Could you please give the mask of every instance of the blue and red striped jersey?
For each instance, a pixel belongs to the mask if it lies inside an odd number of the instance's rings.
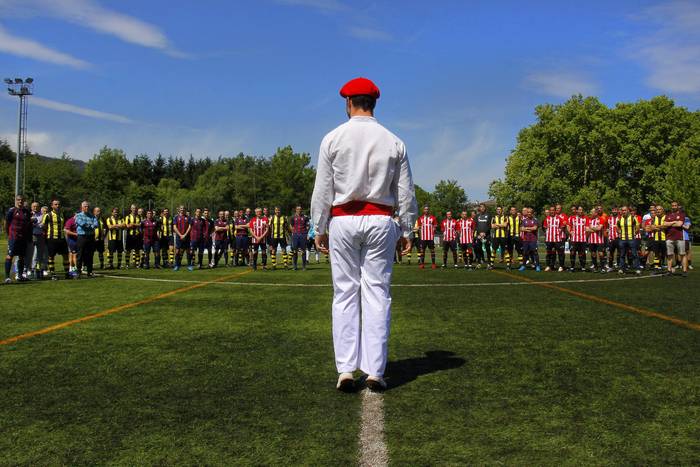
[[[6,232],[9,240],[25,239],[30,237],[32,229],[31,218],[31,212],[26,208],[19,208],[13,207],[8,210],[6,217]]]
[[[144,243],[148,244],[152,244],[156,242],[158,229],[158,224],[155,220],[151,220],[145,219],[141,223],[143,238]]]

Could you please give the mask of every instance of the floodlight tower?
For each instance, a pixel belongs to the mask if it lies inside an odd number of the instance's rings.
[[[33,78],[28,78],[24,79],[18,78],[13,79],[7,78],[3,81],[8,85],[7,90],[10,95],[19,97],[18,133],[18,137],[16,159],[15,188],[15,196],[21,193],[24,189],[23,166],[24,157],[27,151],[27,143],[26,139],[27,133],[27,116],[28,96],[33,95]],[[20,191],[20,179],[22,179],[22,191]]]

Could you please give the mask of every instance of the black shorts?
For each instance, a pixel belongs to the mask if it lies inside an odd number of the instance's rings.
[[[128,234],[126,240],[126,251],[136,250],[140,250],[142,246],[142,239],[140,235],[134,235]]]
[[[18,256],[24,258],[27,247],[27,241],[23,237],[18,239],[8,239],[8,251],[7,255],[11,257]]]
[[[272,238],[270,241],[270,246],[274,249],[276,250],[279,245],[282,249],[287,249],[287,242],[286,238]]]
[[[603,253],[604,253],[605,249],[605,248],[604,244],[600,243],[601,244],[593,243],[589,243],[588,245],[588,249],[591,254],[598,252]]]
[[[105,250],[105,244],[104,239],[100,239],[95,241],[95,251],[98,252],[103,253]]]
[[[67,255],[68,251],[67,246],[65,239],[47,239],[47,249],[49,257],[53,257],[57,255]]]
[[[435,246],[434,240],[420,240],[420,248],[423,250],[429,248],[432,250],[434,250]]]
[[[170,234],[170,236],[164,236],[160,238],[158,242],[159,242],[160,249],[164,250],[168,250],[173,244],[173,238]]]
[[[258,247],[263,252],[267,250],[267,246],[265,242],[255,243],[251,242],[252,251],[254,252],[258,251]]]
[[[442,242],[442,246],[443,250],[447,251],[448,250],[456,251],[457,244],[457,240],[453,240],[449,241],[444,241]]]
[[[122,253],[124,248],[123,247],[123,243],[121,239],[117,240],[109,240],[108,243],[108,250],[110,253],[119,252],[117,253]]]
[[[471,251],[472,249],[472,244],[470,243],[460,243],[459,246],[460,250],[465,251]]]

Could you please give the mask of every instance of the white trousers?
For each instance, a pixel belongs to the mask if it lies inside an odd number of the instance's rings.
[[[372,215],[342,216],[332,218],[329,227],[329,245],[334,293],[332,308],[332,323],[335,358],[338,372],[353,372],[358,368],[368,375],[382,377],[386,366],[391,304],[390,287],[394,252],[401,228],[388,216]]]

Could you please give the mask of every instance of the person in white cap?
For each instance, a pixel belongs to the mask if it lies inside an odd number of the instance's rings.
[[[330,252],[334,296],[332,307],[332,328],[336,365],[339,375],[337,388],[342,391],[355,390],[354,371],[359,369],[367,375],[366,384],[371,391],[381,391],[387,387],[384,379],[390,323],[390,283],[396,242],[401,239],[406,254],[411,248],[410,234],[417,214],[417,208],[411,171],[404,143],[376,121],[373,111],[380,93],[376,85],[363,77],[347,82],[339,92],[345,99],[349,120],[326,135],[321,143],[310,215],[316,228],[315,245],[324,253]],[[399,224],[391,217],[396,209],[400,220]]]

